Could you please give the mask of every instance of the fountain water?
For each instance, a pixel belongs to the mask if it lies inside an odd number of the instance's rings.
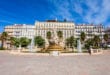
[[[32,52],[34,48],[34,38],[31,39],[31,43],[29,49],[31,52]]]
[[[77,42],[77,49],[80,54],[82,52],[80,39],[78,39]]]

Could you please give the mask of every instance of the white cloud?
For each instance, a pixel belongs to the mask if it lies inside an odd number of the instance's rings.
[[[110,14],[110,9],[109,11],[110,6],[109,2],[110,4],[110,0],[102,0],[102,2],[98,2],[101,0],[96,0],[92,2],[92,0],[88,0],[85,4],[89,7],[89,9],[84,17],[87,18],[85,20],[90,23],[94,23],[97,24],[102,23],[106,23],[108,18],[109,18]]]
[[[79,14],[80,15],[84,14],[83,13],[83,10],[80,3],[74,3],[73,6],[73,10]]]
[[[0,22],[5,23],[13,24],[14,23],[7,20],[0,20]]]
[[[53,9],[57,9],[53,12],[55,13],[51,15],[53,17],[54,14],[54,17],[58,16],[62,18],[62,19],[66,19],[65,18],[69,20],[72,20],[72,14],[70,12],[70,2],[69,4],[68,0],[62,1],[64,0],[47,0],[50,2],[53,4],[54,4],[55,8]]]
[[[70,20],[72,20],[78,17],[73,17],[73,14],[75,13],[70,12],[70,10],[79,14],[81,17],[78,18],[81,18],[82,16],[82,20],[85,22],[97,24],[103,23],[104,24],[110,24],[107,20],[109,19],[110,15],[110,0],[74,0],[76,1],[72,0],[47,0],[50,2],[54,5],[56,10],[54,12],[54,16],[59,16],[63,19],[66,18]],[[87,9],[81,5],[83,4],[87,6]]]

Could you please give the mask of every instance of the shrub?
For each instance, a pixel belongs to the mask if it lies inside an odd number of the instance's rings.
[[[5,50],[5,48],[1,47],[0,46],[0,50]]]
[[[93,45],[93,49],[98,49],[100,47],[94,46]]]

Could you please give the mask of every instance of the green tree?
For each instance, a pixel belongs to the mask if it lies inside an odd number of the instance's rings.
[[[75,38],[74,41],[74,47],[77,47],[77,40],[80,38]]]
[[[10,37],[10,43],[11,49],[14,45],[15,43],[15,37]]]
[[[75,47],[75,41],[74,36],[72,36],[66,39],[66,45],[69,46],[69,44],[72,48],[74,44]]]
[[[67,38],[66,41],[66,45],[69,46],[70,42],[70,38]]]
[[[19,47],[20,43],[20,38],[14,38],[14,45],[15,47]]]
[[[62,31],[58,31],[57,34],[57,35],[59,38],[60,39],[64,38],[63,37],[63,32]]]
[[[20,43],[20,38],[10,37],[10,42],[12,48],[12,46],[19,47]]]
[[[87,39],[85,42],[85,48],[88,49],[91,47],[89,46],[93,46],[93,39]]]
[[[46,35],[47,39],[51,39],[52,35],[51,37],[51,32],[49,30]]]
[[[106,45],[109,37],[109,35],[108,34],[104,34],[104,36],[103,36],[106,43]]]
[[[94,36],[93,41],[93,45],[95,48],[99,48],[99,45],[101,41],[99,36],[95,35]]]
[[[35,45],[39,46],[40,47],[44,46],[45,44],[45,40],[40,36],[36,36],[35,39]]]
[[[81,32],[80,39],[83,44],[86,38],[86,34],[83,32]]]
[[[8,38],[8,33],[7,32],[3,32],[0,37],[1,41],[2,42],[1,47],[4,48],[5,43]]]
[[[26,47],[31,43],[31,39],[29,39],[25,37],[21,37],[20,39],[20,43],[21,47]]]

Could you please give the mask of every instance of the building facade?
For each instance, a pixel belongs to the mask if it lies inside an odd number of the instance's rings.
[[[63,40],[65,41],[65,39],[67,39],[69,37],[74,36],[76,38],[80,38],[81,32],[84,32],[86,35],[86,39],[93,38],[95,34],[96,35],[100,36],[101,39],[103,39],[103,36],[105,32],[104,31],[104,26],[102,25],[84,24],[75,25],[73,22],[62,21],[52,20],[47,20],[49,21],[41,22],[37,21],[36,20],[35,25],[25,25],[27,24],[19,25],[20,24],[11,25],[11,26],[9,25],[5,27],[5,32],[7,32],[9,36],[15,37],[18,38],[22,37],[26,37],[30,39],[32,39],[36,36],[42,36],[45,40],[46,42],[47,40],[47,32],[50,31],[53,35],[53,31],[62,31],[63,35]],[[64,43],[66,42],[64,42],[62,42]],[[7,44],[9,44],[8,42]]]
[[[105,31],[106,35],[107,33],[109,38],[107,42],[109,44],[110,44],[110,27],[106,29]]]
[[[85,38],[93,38],[94,35],[99,35],[101,39],[102,37],[103,39],[104,32],[105,34],[104,30],[104,26],[102,25],[85,24],[83,24],[76,25],[72,22],[61,22],[54,20],[49,20],[45,22],[40,22],[36,21],[34,26],[30,25],[24,25],[26,24],[22,25],[16,24],[15,25],[7,26],[5,28],[5,32],[7,32],[9,36],[17,37],[17,38],[21,37],[25,37],[32,38],[35,36],[41,36],[45,38],[46,38],[46,33],[49,31],[53,32],[51,31],[55,30],[58,31],[62,31],[63,33],[63,38],[65,38],[65,39],[71,36],[74,36],[75,38],[79,38],[81,33],[81,32],[85,32],[85,33],[87,37]]]
[[[2,44],[0,39],[0,46],[1,48],[1,44]],[[1,38],[1,34],[0,32],[0,36]]]
[[[75,25],[75,38],[79,38],[82,31],[83,32],[86,34],[86,39],[93,38],[94,35],[96,35],[100,36],[101,40],[103,38],[104,32],[104,26],[103,25],[99,25],[87,24],[82,24],[78,25]]]
[[[49,20],[51,21],[41,22],[37,22],[35,23],[36,29],[36,36],[43,36],[41,37],[46,38],[46,35],[48,31],[52,32],[54,29],[57,33],[57,31],[62,31],[63,35],[64,40],[65,39],[71,36],[74,36],[74,30],[75,24],[72,22],[59,22],[55,20]]]
[[[14,24],[16,25],[9,25],[5,27],[5,32],[7,32],[9,36],[16,37],[16,38],[25,37],[30,38],[30,39],[34,37],[35,35],[35,26],[31,25],[22,24],[24,25],[18,24]]]
[[[30,39],[33,39],[35,35],[35,26],[31,25],[22,24],[24,25],[18,24],[14,24],[16,25],[10,25],[6,26],[4,30],[6,31],[4,32],[7,32],[10,37],[16,37],[17,38],[26,37]],[[6,43],[5,48],[10,49],[10,41],[6,41]]]

